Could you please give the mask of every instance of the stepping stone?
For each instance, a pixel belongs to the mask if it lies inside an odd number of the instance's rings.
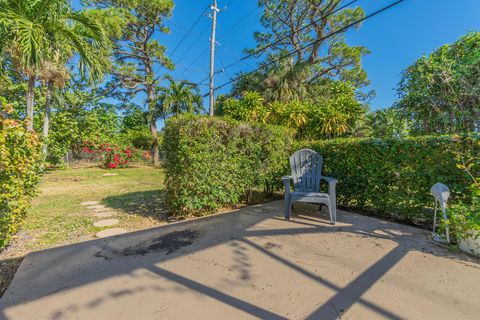
[[[101,205],[94,205],[92,206],[88,206],[87,209],[98,211],[103,211],[109,208],[105,207],[107,206]]]
[[[97,201],[88,201],[80,203],[80,205],[85,206],[90,206],[97,205],[100,203]]]
[[[93,215],[96,217],[101,218],[106,218],[116,216],[116,213],[114,212],[97,212]]]
[[[127,232],[125,229],[121,228],[112,228],[104,230],[103,230],[97,233],[96,232],[96,237],[101,238],[103,238],[118,235],[123,234]]]
[[[107,176],[105,177],[112,176],[116,176],[119,174],[113,173],[105,173],[107,174],[103,174],[102,176]]]
[[[103,219],[105,220],[100,220],[94,223],[93,226],[96,227],[106,227],[116,225],[120,222],[119,221],[118,219]]]

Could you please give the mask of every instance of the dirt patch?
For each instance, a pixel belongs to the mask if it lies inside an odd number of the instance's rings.
[[[145,241],[133,246],[131,246],[121,250],[107,248],[94,254],[95,257],[103,258],[109,260],[117,256],[121,256],[125,257],[132,256],[136,256],[140,255],[143,256],[153,252],[163,252],[167,255],[171,254],[183,247],[193,244],[195,240],[199,237],[200,233],[195,230],[186,230],[182,231],[176,231],[154,239],[151,241]]]
[[[10,284],[17,270],[23,259],[23,257],[18,257],[20,258],[16,258],[8,259],[0,261],[0,298],[1,298],[3,294]]]

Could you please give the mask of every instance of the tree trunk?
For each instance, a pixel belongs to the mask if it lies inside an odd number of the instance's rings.
[[[34,126],[33,125],[33,120],[34,110],[33,112],[34,104],[34,99],[35,81],[35,77],[34,75],[30,75],[28,79],[28,88],[26,96],[27,103],[26,110],[27,129],[29,131],[33,131]]]
[[[158,134],[155,116],[154,117],[155,107],[155,99],[154,90],[153,86],[148,86],[148,100],[147,102],[149,110],[149,116],[150,128],[153,139],[152,147],[151,152],[153,163],[157,167],[160,163],[159,147],[158,140]]]
[[[45,158],[47,154],[48,142],[49,129],[50,115],[50,108],[52,96],[53,85],[52,81],[48,81],[46,93],[45,108],[43,127],[43,140],[42,153],[44,157]]]

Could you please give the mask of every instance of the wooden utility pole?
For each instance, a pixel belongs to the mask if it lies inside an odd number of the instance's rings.
[[[211,7],[212,12],[211,16],[212,20],[212,33],[211,37],[210,60],[210,78],[209,89],[210,87],[209,94],[210,99],[209,102],[209,115],[212,116],[214,115],[214,106],[215,102],[214,99],[214,79],[215,69],[214,61],[215,57],[216,35],[216,23],[217,13],[221,11],[217,8],[217,1],[213,0]]]

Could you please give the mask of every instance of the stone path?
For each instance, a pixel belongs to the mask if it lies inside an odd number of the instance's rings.
[[[104,238],[113,236],[123,234],[127,232],[125,229],[121,228],[108,228],[110,229],[103,230],[97,233],[96,236],[99,238]]]
[[[105,220],[100,220],[94,223],[93,225],[96,227],[105,227],[117,225],[119,222],[119,220],[117,219],[103,219]]]
[[[97,205],[100,203],[97,201],[85,201],[87,202],[82,202],[81,205],[84,206],[90,206]]]
[[[119,174],[113,173],[108,173],[101,175],[106,177],[110,176],[116,176]]]
[[[90,210],[94,212],[94,216],[101,219],[93,223],[93,227],[111,227],[117,225],[120,221],[111,217],[116,216],[116,213],[112,211],[108,211],[112,209],[101,204],[97,201],[87,201],[80,204],[83,206],[85,206]],[[101,238],[122,234],[128,232],[122,228],[114,227],[97,232],[96,237]],[[104,219],[109,218],[111,219]]]
[[[110,212],[106,211],[108,212],[97,212],[93,215],[96,217],[99,218],[108,218],[116,216],[116,213],[114,212]]]

